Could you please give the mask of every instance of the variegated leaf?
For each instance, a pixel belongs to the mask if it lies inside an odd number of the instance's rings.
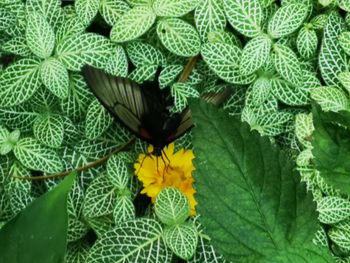
[[[346,71],[348,72],[341,72],[338,76],[338,78],[341,83],[348,92],[350,96],[350,72]]]
[[[98,0],[77,0],[75,1],[74,2],[74,6],[77,14],[81,21],[84,25],[89,25],[97,14],[98,12],[100,1]]]
[[[162,52],[158,49],[149,44],[135,41],[136,42],[130,42],[127,46],[126,50],[129,57],[132,63],[137,67],[139,67],[147,65],[162,65],[166,63],[166,60]]]
[[[112,41],[120,43],[132,40],[137,38],[141,36],[150,29],[154,22],[155,22],[156,16],[153,11],[150,7],[141,5],[142,6],[137,6],[133,8],[129,11],[123,14],[112,28],[110,37]]]
[[[105,68],[106,72],[110,74],[115,76],[126,77],[128,74],[128,61],[126,53],[123,47],[119,45],[116,45],[113,52],[110,57],[106,63]]]
[[[124,13],[129,11],[130,9],[129,5],[124,1],[122,0],[101,0],[100,3],[100,12],[105,21],[111,26],[112,26],[117,23],[118,20]]]
[[[121,223],[135,219],[135,213],[136,215],[135,207],[132,200],[129,196],[121,195],[123,196],[118,196],[117,201],[116,199],[115,207],[113,211],[113,217],[116,224],[117,225],[121,224]]]
[[[350,201],[347,200],[339,197],[331,196],[327,196],[322,198],[318,203],[317,201],[317,209],[319,213],[319,219],[321,223],[328,224],[332,224],[337,223],[349,217],[350,215]]]
[[[124,160],[121,159],[121,156],[117,155],[114,155],[108,160],[107,165],[107,176],[112,184],[119,189],[125,189],[129,183],[130,179],[130,176],[128,172],[128,168]]]
[[[307,6],[301,3],[293,3],[280,7],[271,19],[268,24],[268,33],[274,38],[279,38],[287,36],[294,32],[301,26],[303,22],[306,18],[308,14],[308,10]]]
[[[190,263],[228,263],[222,256],[217,253],[212,245],[210,245],[209,241],[200,235],[198,241],[198,243],[196,251],[194,256],[187,262]]]
[[[261,5],[259,0],[224,0],[224,9],[226,13],[226,16],[231,25],[238,31],[242,34],[248,37],[254,37],[262,33],[263,9]]]
[[[187,99],[190,98],[198,98],[200,94],[197,90],[190,85],[186,83],[176,83],[171,86],[171,95],[173,96],[174,100],[174,108],[176,112],[181,112],[187,105]]]
[[[145,65],[139,67],[134,70],[129,74],[128,78],[138,83],[142,83],[145,81],[153,79],[157,70],[158,66],[156,65]]]
[[[20,56],[24,57],[28,57],[32,54],[30,49],[28,47],[26,42],[26,38],[23,36],[16,36],[7,41],[1,46],[1,50],[7,52]]]
[[[345,93],[345,92],[338,88],[334,87],[320,87],[313,89],[311,93],[311,97],[319,104],[324,111],[331,111],[336,112],[344,110],[349,110],[350,102],[349,98]]]
[[[312,147],[311,141],[311,137],[314,130],[312,114],[311,113],[309,114],[301,113],[296,115],[295,126],[295,134],[301,144],[303,144],[305,147],[310,148]]]
[[[52,53],[55,45],[55,37],[53,29],[43,16],[39,13],[35,12],[30,12],[32,13],[28,14],[26,32],[26,38],[27,44],[30,50],[37,56],[41,58],[45,58],[49,57]]]
[[[297,48],[299,53],[303,58],[308,59],[314,57],[317,51],[318,44],[318,40],[317,33],[312,29],[306,28],[308,27],[303,27],[299,32],[297,39]]]
[[[177,77],[180,75],[183,70],[184,67],[181,65],[168,65],[164,67],[160,74],[159,79],[160,88],[164,88],[170,85],[174,82],[175,82]]]
[[[8,107],[17,105],[22,103],[26,101],[32,97],[34,93],[38,90],[41,85],[39,70],[40,65],[38,60],[34,59],[25,58],[17,61],[10,66],[5,69],[0,76],[0,103],[1,107]]]
[[[188,13],[196,8],[196,7],[200,2],[200,0],[179,0],[175,1],[171,0],[154,0],[153,5],[154,12],[155,12],[157,16],[170,17],[180,17]]]
[[[33,129],[34,135],[41,143],[50,147],[56,148],[60,147],[63,141],[64,135],[64,127],[63,120],[60,116],[56,115],[45,114],[38,116],[35,122],[34,121]]]
[[[57,59],[52,57],[47,59],[41,64],[40,73],[42,82],[45,86],[47,88],[55,95],[60,98],[63,99],[67,97],[69,93],[69,79],[68,72],[64,65]]]
[[[171,18],[167,19],[159,20],[157,27],[157,33],[163,45],[170,51],[177,55],[186,57],[195,56],[200,52],[201,44],[200,38],[197,32],[194,27],[190,24],[180,19],[176,18]]]
[[[195,19],[196,27],[203,42],[206,42],[208,39],[208,33],[216,31],[224,30],[226,23],[226,19],[223,7],[223,0],[206,0],[198,5],[195,11]]]
[[[249,75],[253,73],[259,69],[266,61],[269,56],[272,45],[272,40],[268,36],[264,35],[259,35],[248,42],[245,46],[242,53],[242,57],[240,61],[240,65],[239,69],[241,74],[245,75]]]

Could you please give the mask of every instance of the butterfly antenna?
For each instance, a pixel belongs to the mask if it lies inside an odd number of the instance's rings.
[[[147,153],[146,155],[142,160],[139,168],[138,169],[136,173],[137,176],[139,172],[143,165],[144,161],[148,156]]]

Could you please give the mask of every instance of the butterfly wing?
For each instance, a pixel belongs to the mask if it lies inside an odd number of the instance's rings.
[[[144,115],[149,113],[149,107],[146,96],[145,97],[140,86],[126,78],[118,77],[113,76],[102,71],[86,65],[83,69],[83,75],[89,87],[96,97],[109,112],[126,126],[133,133],[145,140],[149,140],[150,136],[146,131],[142,131],[142,118]]]

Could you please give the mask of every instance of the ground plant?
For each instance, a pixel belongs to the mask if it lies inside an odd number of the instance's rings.
[[[0,263],[128,263],[314,263],[350,263],[350,0],[0,0]],[[155,154],[152,147],[130,131],[107,110],[92,93],[82,73],[85,66],[96,68],[116,77],[127,78],[141,86],[148,80],[169,95],[173,103],[166,109],[171,116],[189,109],[193,128],[163,148],[160,154]],[[207,102],[219,94],[226,99],[218,106]]]

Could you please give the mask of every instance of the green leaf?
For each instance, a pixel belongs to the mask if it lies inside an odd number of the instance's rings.
[[[343,49],[346,53],[347,54],[349,55],[350,53],[350,32],[344,32],[339,35],[339,43]]]
[[[187,102],[188,98],[198,98],[200,94],[197,90],[190,85],[185,83],[176,83],[171,86],[171,95],[173,96],[174,100],[174,105],[175,111],[181,112],[187,105]]]
[[[226,26],[226,19],[223,7],[223,0],[216,1],[218,0],[206,0],[196,7],[194,19],[195,18],[196,27],[200,36],[202,41],[205,42],[208,40],[208,36],[210,32],[224,30]]]
[[[321,73],[323,79],[327,85],[332,86],[341,86],[340,82],[338,79],[339,72],[340,73],[348,70],[346,54],[341,47],[338,40],[338,36],[343,32],[345,27],[343,19],[336,13],[332,12],[330,16],[329,14],[328,20],[324,28],[324,32],[323,39],[321,47],[319,54],[319,66]]]
[[[10,40],[6,42],[1,46],[1,50],[7,52],[20,56],[24,57],[28,57],[32,54],[30,49],[28,47],[26,42],[26,38],[23,36],[17,36],[10,39]]]
[[[332,224],[337,223],[349,217],[350,215],[350,202],[347,200],[343,198],[332,196],[326,196],[321,199],[317,204],[317,209],[319,213],[319,219],[321,223],[328,224]]]
[[[118,196],[117,201],[116,199],[115,207],[113,211],[113,217],[116,224],[117,225],[127,221],[134,220],[135,218],[136,210],[135,212],[135,207],[133,203],[133,201],[129,196],[125,196],[121,195],[123,196]]]
[[[259,0],[224,0],[224,9],[226,13],[226,16],[230,24],[238,31],[242,34],[248,37],[255,37],[262,33],[263,9],[261,5]]]
[[[17,105],[22,103],[26,101],[37,91],[41,84],[39,73],[39,67],[40,65],[38,60],[34,59],[25,58],[17,61],[5,69],[0,76],[0,103],[1,107],[8,107]]]
[[[45,58],[49,57],[52,53],[55,45],[55,37],[53,29],[50,25],[40,13],[35,12],[31,12],[28,16],[27,20],[26,35],[27,44],[30,50],[37,56],[41,58]]]
[[[296,31],[302,24],[306,18],[308,14],[308,9],[306,5],[299,3],[293,3],[280,7],[270,20],[268,24],[268,34],[277,39],[278,38],[284,37],[289,35]]]
[[[332,241],[337,245],[342,248],[346,249],[346,250],[350,249],[350,232],[342,230],[342,229],[335,228],[331,228],[328,232],[328,235],[331,241]]]
[[[259,69],[265,63],[269,56],[272,45],[272,40],[268,36],[264,35],[259,35],[253,39],[248,42],[245,46],[243,50],[239,69],[241,74],[245,75],[249,75],[253,73]]]
[[[297,48],[299,53],[303,58],[308,59],[314,57],[317,51],[318,43],[318,39],[316,31],[312,29],[305,27],[301,28],[301,29],[298,34],[297,41]]]
[[[338,3],[339,7],[344,10],[348,12],[350,12],[350,1],[348,0],[339,0]]]
[[[340,90],[339,88],[333,87],[317,87],[319,88],[314,88],[311,93],[311,97],[320,105],[323,111],[331,111],[336,112],[344,110],[349,110],[350,108],[350,102],[349,98],[344,91]]]
[[[117,76],[126,77],[128,74],[128,61],[126,53],[123,47],[118,45],[116,45],[112,54],[108,61],[106,63],[105,68],[106,72],[112,75]]]
[[[311,142],[311,137],[314,130],[312,114],[311,113],[309,114],[301,113],[296,115],[295,126],[295,134],[298,139],[300,143],[302,143],[305,147],[310,148],[312,147]]]
[[[167,225],[176,225],[184,223],[187,218],[189,217],[191,209],[189,202],[185,195],[177,189],[172,187],[168,187],[161,190],[156,199],[155,204],[155,212],[157,216],[161,222]]]
[[[137,38],[141,36],[148,31],[155,22],[156,16],[151,8],[147,6],[137,6],[133,8],[129,11],[123,14],[112,28],[110,37],[112,41],[119,43],[126,42]]]
[[[165,228],[163,237],[165,242],[170,249],[179,257],[186,260],[192,258],[195,252],[197,246],[198,240],[198,235],[196,227],[191,223],[187,223],[189,224],[184,224],[176,225]]]
[[[63,119],[58,115],[43,114],[39,116],[38,116],[35,122],[34,121],[33,129],[34,135],[41,143],[50,147],[57,148],[61,146],[63,142],[64,136],[64,128]]]
[[[160,88],[164,88],[170,85],[174,82],[175,82],[177,78],[181,73],[183,70],[184,66],[180,65],[166,65],[161,72],[158,81],[159,79]]]
[[[222,79],[230,83],[237,84],[248,84],[254,81],[256,77],[255,75],[243,76],[239,73],[239,62],[242,53],[241,49],[236,46],[231,45],[223,43],[207,43],[202,47],[201,54],[204,60],[207,64],[211,70],[212,70]]]
[[[156,73],[158,66],[156,65],[146,65],[139,67],[134,70],[129,74],[128,78],[136,82],[141,84],[142,83],[145,81],[152,80],[154,77]]]
[[[136,42],[131,42],[127,45],[127,49],[126,50],[131,61],[136,67],[139,67],[147,65],[161,65],[166,64],[166,60],[164,56],[160,50],[156,48],[149,44],[135,41]]]
[[[109,113],[100,103],[98,100],[93,100],[91,104],[89,106],[87,111],[85,129],[85,134],[87,138],[92,140],[97,138],[101,136],[110,126],[113,120],[112,116]]]
[[[150,219],[142,218],[131,221],[125,222],[112,230],[107,232],[100,237],[91,249],[86,263],[109,262],[119,263],[126,262],[138,262],[161,263],[171,263],[171,254],[166,247],[162,238],[162,233],[163,231],[161,226],[157,221]]]
[[[210,245],[209,241],[205,239],[200,235],[199,237],[198,244],[195,255],[194,254],[193,258],[188,261],[188,263],[227,263],[227,261],[220,255],[214,250],[213,246]]]
[[[55,262],[64,262],[67,243],[66,239],[67,227],[67,196],[75,178],[75,174],[71,174],[56,188],[37,199],[13,219],[0,229],[0,248],[1,258],[3,262],[18,262],[25,263],[36,262],[40,263]]]
[[[118,20],[124,13],[129,11],[130,9],[129,5],[124,1],[122,0],[104,0],[100,1],[100,12],[105,21],[111,26],[112,26],[117,23]]]
[[[180,17],[190,12],[196,8],[200,1],[198,0],[180,0],[176,1],[168,0],[155,0],[153,4],[153,9],[155,13],[157,16],[170,17]]]
[[[41,78],[43,83],[53,94],[62,99],[67,98],[69,91],[69,79],[68,72],[64,65],[60,61],[55,58],[49,58],[42,63],[40,70]]]
[[[65,21],[57,30],[56,35],[56,42],[58,46],[62,41],[64,41],[68,38],[78,34],[80,35],[84,32],[85,28],[84,24],[81,21],[75,14],[74,16],[66,20]]]
[[[130,179],[127,166],[124,160],[122,160],[121,156],[117,155],[114,155],[108,160],[107,165],[107,176],[112,184],[119,189],[124,189],[128,186]]]
[[[97,15],[99,8],[100,1],[98,0],[77,0],[75,1],[74,2],[74,6],[77,14],[81,21],[84,25],[89,25],[93,20],[96,15]]]
[[[284,79],[295,85],[301,85],[303,79],[300,62],[299,62],[297,57],[293,50],[286,46],[284,45],[276,44],[273,46],[274,54],[273,58],[274,60],[274,64],[277,71]]]
[[[269,259],[280,253],[291,258],[295,251],[290,251],[291,247],[295,247],[297,251],[312,244],[312,238],[317,229],[317,216],[312,197],[307,195],[305,187],[300,183],[293,166],[282,152],[270,143],[268,138],[259,136],[257,132],[251,132],[248,126],[230,117],[224,112],[220,112],[212,106],[202,103],[191,105],[192,116],[195,124],[194,133],[194,146],[196,157],[195,162],[196,170],[195,175],[198,206],[198,212],[202,215],[199,219],[203,224],[214,245],[224,256],[228,260],[235,262],[269,262]],[[309,258],[307,262],[316,262]],[[276,260],[273,262],[284,262]]]
[[[159,21],[157,25],[157,32],[158,36],[162,43],[168,50],[177,55],[187,57],[193,56],[197,55],[200,51],[201,47],[201,43],[200,38],[197,32],[194,27],[190,24],[180,19],[176,18],[170,18],[168,19],[164,19]]]
[[[14,153],[17,159],[26,167],[30,169],[35,170],[41,171],[49,173],[55,173],[63,171],[63,166],[62,162],[57,153],[53,150],[43,146],[35,139],[27,137],[29,138],[24,138],[19,140],[14,149]]]
[[[95,67],[102,68],[104,67],[113,49],[112,43],[106,38],[100,35],[92,33],[86,33],[72,36],[57,44],[56,51],[57,59],[61,61],[65,65],[68,70],[79,71],[86,64],[88,64]]]

